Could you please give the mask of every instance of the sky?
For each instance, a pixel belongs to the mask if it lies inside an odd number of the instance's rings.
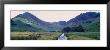
[[[55,10],[47,11],[49,10],[45,11],[46,10],[39,11],[41,10],[35,11],[13,11],[15,10],[11,11],[11,18],[13,18],[18,15],[21,14],[26,13],[24,12],[28,12],[32,14],[38,18],[44,21],[49,22],[53,22],[64,21],[68,21],[73,18],[74,18],[78,15],[82,13],[89,12],[100,12],[98,11],[64,11],[66,10],[62,11],[56,11],[58,10],[53,11]]]

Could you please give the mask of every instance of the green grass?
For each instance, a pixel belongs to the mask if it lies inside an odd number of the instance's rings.
[[[69,40],[74,40],[75,38],[75,40],[77,39],[82,40],[80,39],[84,40],[86,39],[89,40],[89,39],[92,40],[93,39],[100,40],[100,32],[72,32],[64,34],[67,36]]]
[[[54,32],[11,32],[11,40],[57,40],[57,37],[62,33]]]
[[[95,40],[95,39],[82,36],[74,35],[72,35],[68,37],[68,40]]]
[[[11,40],[57,40],[58,38],[61,34],[61,32],[11,32]],[[68,32],[70,33],[65,33],[66,37],[67,35],[68,40],[100,40],[100,32]]]

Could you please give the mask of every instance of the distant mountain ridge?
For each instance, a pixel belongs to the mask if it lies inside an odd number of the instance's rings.
[[[75,17],[76,18],[70,19],[71,20],[67,21],[67,24],[71,24],[70,25],[72,24],[74,25],[78,24],[85,23],[89,21],[99,20],[98,21],[100,20],[100,13],[92,12],[85,12],[87,13],[82,13]]]
[[[98,26],[96,24],[96,23],[100,24],[100,13],[94,12],[90,12],[82,13],[75,17],[76,18],[70,19],[70,20],[66,22],[64,21],[54,22],[52,23],[44,21],[38,18],[32,14],[28,12],[25,12],[25,13],[17,15],[17,16],[11,19],[11,31],[30,31],[34,32],[33,31],[35,32],[38,31],[36,32],[41,31],[60,31],[64,28],[67,27],[71,27],[79,25],[83,25],[82,26],[86,28],[84,29],[89,29],[87,31],[93,29],[92,27],[91,29],[89,28],[90,26],[88,25],[92,25],[93,26],[95,22],[95,26],[94,27]],[[99,28],[99,27],[100,26],[96,27]]]

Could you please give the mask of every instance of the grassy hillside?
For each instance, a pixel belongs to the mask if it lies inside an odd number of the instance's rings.
[[[35,27],[35,24],[31,24],[34,22],[29,21],[24,19],[23,21],[23,18],[21,22],[21,20],[11,20],[11,31],[14,32],[12,31],[24,32],[28,31],[29,32],[33,32],[37,31],[37,32],[41,31],[45,31],[45,30],[37,27],[37,24]],[[25,22],[26,21],[28,22]]]
[[[100,32],[100,22],[95,22],[90,24],[86,27],[86,31],[93,32]]]
[[[66,35],[70,41],[71,40],[75,39],[78,40],[88,40],[86,39],[91,40],[95,39],[100,40],[100,32],[69,32],[71,33],[66,33]]]

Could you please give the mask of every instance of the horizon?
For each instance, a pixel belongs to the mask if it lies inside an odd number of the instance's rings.
[[[26,12],[30,13],[38,18],[43,21],[50,22],[54,22],[65,21],[65,22],[69,21],[69,20],[74,18],[82,13],[91,12],[100,12],[98,11],[11,11],[11,18],[13,18],[20,14],[22,14]]]

